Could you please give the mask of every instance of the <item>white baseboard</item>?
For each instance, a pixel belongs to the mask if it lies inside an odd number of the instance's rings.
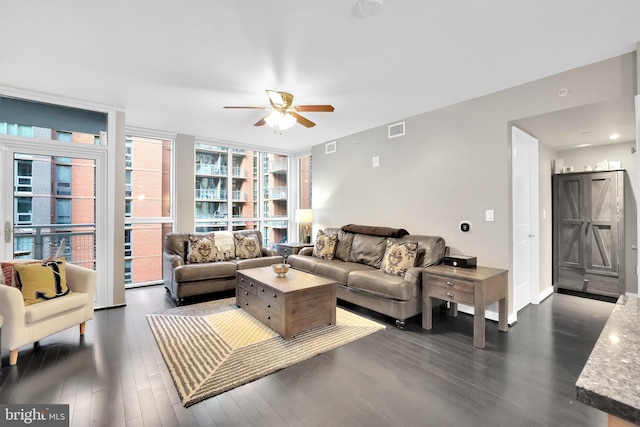
[[[551,286],[540,293],[538,297],[538,301],[537,304],[538,304],[543,301],[554,293],[554,288]]]

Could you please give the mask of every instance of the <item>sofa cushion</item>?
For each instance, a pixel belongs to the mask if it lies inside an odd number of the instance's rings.
[[[20,283],[25,305],[29,305],[38,303],[64,296],[71,292],[67,284],[66,277],[66,260],[62,257],[55,260],[40,263],[14,264]]]
[[[376,271],[376,269],[367,265],[358,263],[345,262],[337,260],[321,260],[321,258],[315,267],[315,274],[321,276],[329,278],[341,284],[348,284],[348,278],[350,273],[357,270]]]
[[[213,233],[205,235],[189,235],[188,238],[186,262],[191,263],[204,263],[215,262],[217,257],[217,249],[215,245],[215,237]]]
[[[349,261],[350,254],[353,241],[355,235],[352,233],[346,232],[342,230],[338,230],[338,242],[336,246],[335,258],[347,262]]]
[[[368,293],[390,299],[404,301],[408,301],[418,297],[419,293],[419,285],[408,281],[399,276],[385,273],[379,270],[357,270],[350,273],[348,279],[348,287]]]
[[[175,281],[179,283],[184,282],[215,279],[235,276],[236,272],[236,264],[233,262],[220,261],[212,263],[205,263],[182,265],[173,269]]]
[[[32,323],[46,319],[50,317],[59,315],[63,312],[87,306],[89,303],[89,296],[87,293],[75,292],[60,298],[56,298],[39,304],[35,304],[25,307],[25,320],[27,324]]]
[[[246,259],[240,259],[232,260],[237,266],[238,270],[270,266],[273,264],[278,264],[283,263],[283,257],[278,255],[271,256],[262,256],[258,258]]]
[[[235,242],[233,234],[231,231],[215,231],[213,233],[215,237],[214,240],[217,251],[216,258],[217,261],[227,261],[236,258],[235,247]]]
[[[388,239],[386,243],[386,250],[382,260],[380,270],[386,273],[404,277],[405,274],[408,269],[414,266],[416,260],[418,248],[418,243],[406,241],[404,242],[397,242],[392,239]]]
[[[351,248],[349,261],[365,264],[378,269],[386,249],[386,238],[382,237],[360,234],[355,234]]]
[[[330,260],[334,258],[336,247],[338,241],[338,237],[337,233],[329,235],[325,234],[324,230],[319,230],[317,234],[316,240],[313,252],[313,256],[324,259]]]
[[[322,260],[318,258],[312,256],[304,255],[296,254],[298,255],[290,255],[287,259],[287,263],[291,265],[291,267],[300,270],[311,273],[315,273],[316,266]]]
[[[236,257],[240,259],[247,259],[256,258],[261,256],[261,252],[260,243],[256,235],[243,235],[239,233],[235,233],[234,235],[236,243]]]

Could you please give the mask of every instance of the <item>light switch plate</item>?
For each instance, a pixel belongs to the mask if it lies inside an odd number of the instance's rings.
[[[485,218],[487,222],[491,222],[494,221],[494,211],[492,210],[486,210],[485,213]]]
[[[376,168],[380,166],[380,163],[379,156],[374,156],[372,159],[372,165],[375,169]]]

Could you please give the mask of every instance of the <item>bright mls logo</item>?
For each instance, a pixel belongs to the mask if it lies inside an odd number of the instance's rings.
[[[26,426],[67,427],[70,425],[69,420],[69,405],[63,405],[59,404],[53,405],[6,404],[0,404],[0,425],[5,426]]]

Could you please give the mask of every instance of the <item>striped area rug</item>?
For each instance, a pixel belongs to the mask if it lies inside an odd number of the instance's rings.
[[[321,326],[297,335],[288,341],[244,311],[236,307],[234,297],[221,300],[170,309],[161,313],[147,314],[147,319],[184,406],[188,407],[203,400],[267,375],[385,328],[385,326],[338,307],[336,325]]]

